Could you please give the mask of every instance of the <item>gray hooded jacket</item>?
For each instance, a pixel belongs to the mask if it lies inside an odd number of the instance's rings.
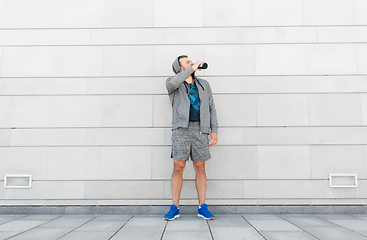
[[[176,75],[171,77],[166,80],[166,86],[172,106],[172,130],[180,127],[187,128],[189,123],[190,101],[188,97],[190,86],[185,80],[192,74],[198,89],[200,101],[200,131],[203,133],[210,134],[211,132],[218,133],[218,127],[216,111],[212,94],[211,88],[209,84],[206,80],[199,78],[195,77],[194,73],[194,69],[191,67],[183,71],[181,71],[179,63],[177,57],[172,65],[173,70]]]

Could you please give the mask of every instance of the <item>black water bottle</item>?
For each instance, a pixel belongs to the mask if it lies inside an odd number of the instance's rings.
[[[198,67],[198,69],[207,69],[208,68],[208,64],[204,62],[205,63],[201,63]]]

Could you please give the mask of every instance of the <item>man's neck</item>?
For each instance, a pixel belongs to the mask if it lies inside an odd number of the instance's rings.
[[[190,83],[194,83],[194,79],[191,74],[185,81],[190,84]]]

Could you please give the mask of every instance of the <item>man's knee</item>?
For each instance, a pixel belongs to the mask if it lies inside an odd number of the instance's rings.
[[[174,163],[174,173],[183,173],[184,169],[185,169],[186,161],[175,160]]]
[[[205,173],[205,161],[194,161],[193,163],[195,171],[199,173]]]

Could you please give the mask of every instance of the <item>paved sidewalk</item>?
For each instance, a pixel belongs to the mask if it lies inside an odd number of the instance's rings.
[[[193,240],[197,239],[204,240],[261,240],[265,239],[270,240],[310,240],[314,239],[329,240],[367,240],[367,214],[271,214],[245,214],[217,215],[215,220],[207,221],[192,215],[184,215],[173,221],[168,222],[163,220],[163,216],[129,215],[35,215],[0,215],[0,239],[20,240],[52,240],[56,239],[65,240],[126,240],[130,239],[135,240]]]

